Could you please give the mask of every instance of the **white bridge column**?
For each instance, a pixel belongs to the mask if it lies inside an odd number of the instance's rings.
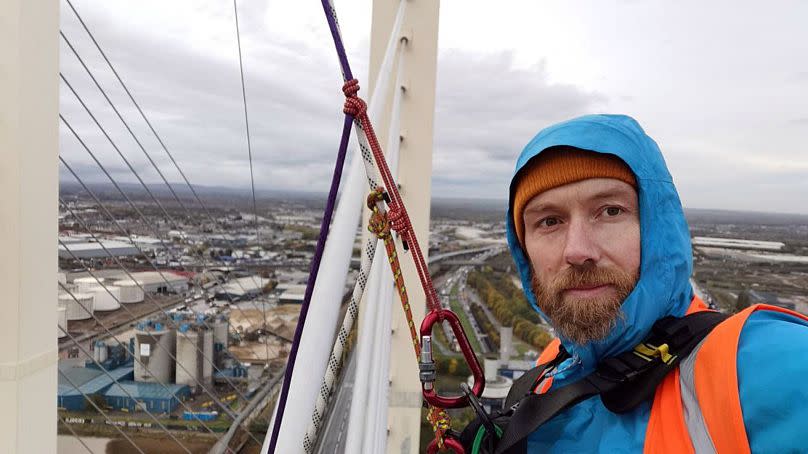
[[[58,55],[59,3],[54,0],[5,0],[0,3],[0,292],[0,300],[0,357],[0,453],[56,453],[56,383],[57,379],[56,310],[58,163]]]
[[[398,179],[403,197],[425,257],[428,252],[432,165],[432,160],[439,7],[439,0],[407,0],[407,11],[402,28],[402,34],[408,37],[408,45],[404,48],[406,63],[403,76],[406,92],[401,102],[400,126],[403,138],[399,152]],[[408,329],[397,295],[392,312],[392,337],[388,418],[388,436],[385,453],[418,453],[421,416],[421,396],[418,372]],[[371,33],[370,80],[375,81],[381,66],[389,34],[399,4],[398,0],[374,0]],[[424,297],[410,253],[404,253],[400,240],[397,245],[414,317],[417,327],[425,314]],[[392,112],[385,112],[380,116],[372,118],[380,143],[388,143],[387,133]],[[383,104],[389,106],[398,87],[392,85],[384,95]]]

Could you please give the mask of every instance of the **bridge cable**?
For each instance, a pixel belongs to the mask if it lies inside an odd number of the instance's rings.
[[[252,201],[254,221],[254,226],[256,234],[256,244],[260,247],[260,230],[258,224],[257,208],[254,173],[251,144],[251,139],[246,91],[241,44],[238,14],[237,0],[233,0],[234,14],[237,43],[239,62],[240,77],[243,103],[246,137],[250,174]],[[264,331],[267,331],[267,325],[266,302],[262,301],[261,306],[264,324]],[[269,344],[265,342],[266,354],[269,359]],[[268,336],[264,335],[266,340]]]
[[[59,285],[63,291],[69,295],[97,324],[101,326],[109,337],[115,340],[119,346],[128,351],[128,347],[111,332],[101,321],[95,314],[94,311],[82,305],[77,296],[63,284],[60,281]],[[73,335],[69,334],[66,330],[62,329],[76,346],[96,364],[98,368],[108,376],[114,383],[119,384],[119,380],[111,376],[106,368],[88,352],[83,348],[78,340]],[[148,366],[138,359],[134,354],[130,352],[133,360],[146,370],[169,396],[174,395],[166,384],[161,381],[149,370]],[[193,376],[164,345],[156,343],[179,366],[183,368],[183,371],[193,378]],[[145,407],[144,409],[164,431],[187,451],[187,448],[169,432],[167,428],[160,423]],[[85,267],[91,276],[95,278],[98,282],[116,301],[122,308],[126,308],[99,279],[90,271]],[[196,417],[198,422],[209,432],[218,439],[215,432],[202,420]],[[193,413],[193,410],[181,399],[177,399],[178,403],[187,411]],[[121,390],[134,402],[138,401],[121,385]],[[60,239],[59,244],[69,252],[72,257],[77,260],[73,254]],[[135,316],[127,309],[125,309],[130,316]],[[197,384],[204,388],[204,387],[197,379]]]
[[[139,104],[135,99],[127,86],[122,79],[86,24],[70,0],[65,0],[68,5],[86,32],[106,63],[149,128],[181,176],[195,198],[209,219],[215,224],[217,224],[207,207],[201,199],[195,189],[174,157],[165,144],[162,138],[155,129]]]
[[[68,170],[85,190],[95,201],[104,212],[138,250],[144,257],[150,266],[159,274],[169,287],[170,283],[163,273],[145,253],[140,248],[134,241],[130,234],[119,224],[117,220],[71,167],[67,163],[61,155],[59,158],[61,162]],[[123,196],[129,203],[129,204],[140,216],[141,221],[148,224],[144,216],[134,205],[124,192],[120,192]],[[230,409],[215,396],[211,392],[206,390],[211,397],[225,412],[229,413]],[[60,117],[83,146],[89,151],[85,144],[66,120],[60,114]],[[198,352],[209,362],[216,371],[220,372],[211,359],[206,357],[204,353],[194,344]],[[233,388],[245,401],[249,401],[228,378],[228,382]],[[232,305],[242,312],[242,316],[245,320],[249,319],[243,311],[238,305]],[[164,248],[168,248],[158,235],[157,237],[161,242]],[[123,267],[129,277],[137,282],[127,270]],[[258,443],[257,439],[250,433],[248,434]],[[110,251],[106,250],[108,255],[112,255]],[[163,313],[168,313],[163,309]],[[94,238],[96,237],[90,232]],[[106,249],[102,244],[102,248]],[[171,317],[167,318],[171,321]]]
[[[181,229],[174,219],[168,213],[163,206],[149,189],[138,173],[124,155],[71,84],[67,80],[64,75],[60,71],[60,78],[68,87],[88,114],[134,175],[150,197],[161,210],[175,229]],[[115,180],[95,155],[84,143],[79,137],[77,133],[60,113],[60,117],[64,123],[84,147],[87,152],[101,169],[122,196],[129,202],[132,207],[143,219],[145,224],[145,217],[135,206],[129,199]],[[160,237],[159,233],[152,225],[152,230],[156,237],[160,240],[161,244],[167,251],[172,251]],[[248,293],[246,289],[237,278],[236,282],[244,293]],[[261,287],[252,276],[253,283],[258,287]],[[260,310],[253,300],[253,305],[256,310]],[[266,318],[264,315],[264,323],[266,326]]]
[[[190,211],[180,198],[159,167],[134,133],[127,121],[123,117],[96,78],[94,74],[86,64],[84,60],[77,51],[71,42],[64,33],[60,29],[60,35],[100,92],[121,121],[133,139],[137,144],[170,191],[173,197],[190,217]]]
[[[66,36],[60,30],[60,34],[93,81],[99,90],[125,126],[141,149],[146,155],[148,159],[167,185],[185,211],[189,212],[188,208],[179,199],[171,186],[166,180],[159,168],[134,134],[104,90]],[[119,155],[121,157],[152,199],[161,209],[175,228],[179,229],[177,224],[148,188],[129,162],[98,121],[81,97],[67,80],[64,75],[60,72],[60,78],[68,87]],[[247,293],[246,289],[237,279],[235,283],[240,287],[243,292]],[[211,217],[210,220],[215,224],[219,224]],[[253,304],[256,310],[260,310],[257,305]],[[253,283],[259,286],[253,277]],[[95,159],[94,155],[90,153],[91,156]],[[101,164],[96,160],[99,165]]]

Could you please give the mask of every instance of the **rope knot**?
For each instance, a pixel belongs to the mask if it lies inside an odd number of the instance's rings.
[[[359,84],[357,79],[351,79],[344,84],[343,88],[343,92],[346,98],[343,111],[345,114],[357,117],[366,113],[367,107],[365,101],[358,97],[356,93],[360,90]]]
[[[375,210],[371,215],[368,224],[368,230],[380,239],[385,239],[391,236],[391,226],[387,216],[379,210]]]
[[[388,211],[388,217],[392,229],[399,233],[403,237],[407,236],[411,228],[410,222],[406,212],[398,207],[390,207]]]
[[[376,189],[370,192],[366,199],[366,203],[368,208],[373,211],[378,209],[377,203],[378,203],[384,200],[384,192],[382,188],[378,187]]]

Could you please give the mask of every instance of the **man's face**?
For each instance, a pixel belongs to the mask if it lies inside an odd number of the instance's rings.
[[[641,256],[639,216],[637,194],[631,185],[615,179],[593,178],[555,188],[541,193],[528,202],[523,213],[525,229],[525,247],[533,269],[533,290],[540,308],[550,319],[563,336],[581,345],[603,339],[607,336],[621,314],[620,307],[638,280]]]

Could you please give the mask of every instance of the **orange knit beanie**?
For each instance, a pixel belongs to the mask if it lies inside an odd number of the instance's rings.
[[[587,151],[570,147],[558,147],[543,152],[529,161],[519,172],[512,199],[513,207],[513,220],[520,244],[524,245],[524,230],[523,211],[528,202],[537,195],[550,189],[591,178],[614,178],[631,185],[636,189],[636,181],[633,173],[627,165],[619,158],[613,155]]]

